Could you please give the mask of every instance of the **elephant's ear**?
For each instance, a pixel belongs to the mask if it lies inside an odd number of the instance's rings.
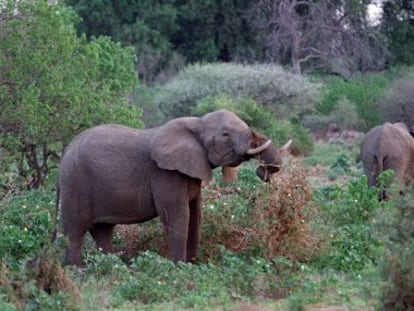
[[[187,118],[181,118],[172,120],[157,129],[155,134],[150,142],[150,151],[151,157],[157,164],[161,168],[169,170],[177,170],[185,175],[205,181],[210,181],[212,178],[212,168],[208,160],[207,153],[203,145],[199,136],[199,128],[200,118],[189,117]]]

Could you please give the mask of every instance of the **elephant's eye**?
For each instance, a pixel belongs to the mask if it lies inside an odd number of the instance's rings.
[[[227,132],[223,132],[222,135],[223,137],[227,137],[231,135]]]

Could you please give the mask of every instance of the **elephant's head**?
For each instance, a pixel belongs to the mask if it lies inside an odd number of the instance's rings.
[[[260,157],[268,167],[267,172],[271,174],[278,171],[282,162],[277,149],[272,145],[270,140],[256,133],[232,112],[225,110],[219,110],[205,115],[200,118],[196,117],[187,117],[171,120],[159,128],[150,142],[151,156],[162,169],[177,170],[192,177],[207,181],[211,180],[212,174],[210,170],[218,166],[229,167],[234,167],[254,157]],[[266,179],[264,175],[258,174],[262,179]]]

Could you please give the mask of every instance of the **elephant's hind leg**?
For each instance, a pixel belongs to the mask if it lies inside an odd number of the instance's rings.
[[[81,254],[83,241],[84,231],[76,230],[72,229],[69,233],[68,231],[64,229],[64,233],[66,237],[67,235],[69,245],[66,251],[65,260],[65,264],[68,265],[74,265],[81,266]]]
[[[92,228],[88,229],[92,236],[95,241],[97,247],[103,251],[104,253],[108,253],[113,252],[112,241],[112,237],[114,226],[114,224],[102,223],[96,223]]]

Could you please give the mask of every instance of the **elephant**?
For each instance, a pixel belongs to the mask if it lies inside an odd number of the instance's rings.
[[[364,172],[367,177],[367,182],[369,187],[377,186],[377,179],[380,173],[389,169],[394,171],[396,180],[406,186],[412,179],[414,171],[414,142],[413,133],[403,122],[391,123],[388,122],[373,128],[367,133],[362,141],[359,158],[362,162],[364,168]],[[387,194],[384,192],[380,194],[380,200],[387,198]]]
[[[264,180],[281,169],[282,161],[278,150],[267,137],[254,131],[234,113],[226,110],[217,110],[198,117],[192,116],[173,119],[158,127],[143,129],[136,129],[120,125],[99,125],[86,130],[76,136],[65,149],[59,164],[57,185],[56,216],[60,205],[63,234],[68,242],[64,264],[81,266],[82,241],[85,234],[89,231],[98,248],[105,252],[112,252],[112,234],[115,224],[125,224],[140,223],[158,217],[164,229],[168,250],[167,257],[174,262],[191,262],[195,260],[200,237],[201,209],[201,186],[212,179],[212,169],[219,167],[228,172],[243,162],[253,158],[261,160],[258,176]],[[56,219],[54,233],[56,237]]]

